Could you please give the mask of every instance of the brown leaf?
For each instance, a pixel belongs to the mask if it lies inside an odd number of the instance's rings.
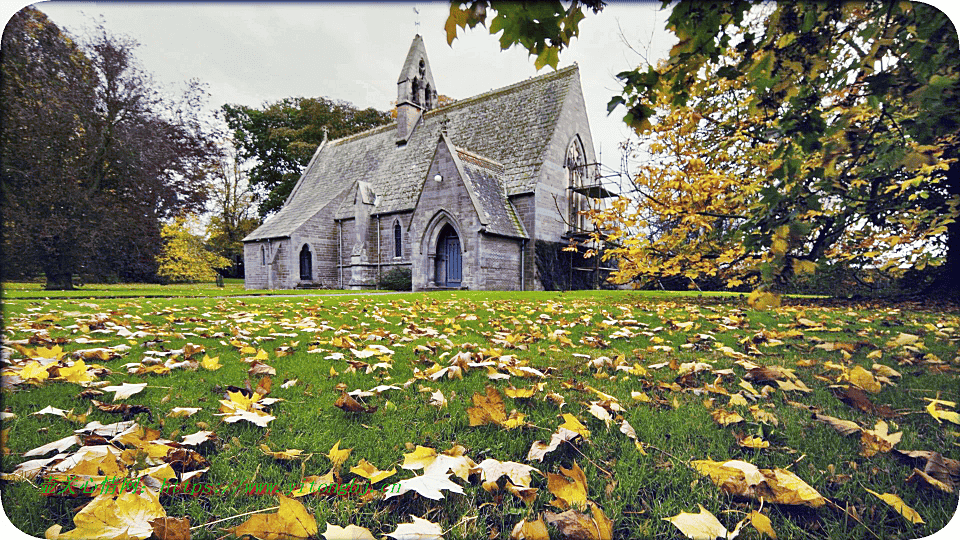
[[[120,404],[107,404],[91,398],[91,404],[101,411],[114,414],[122,414],[125,421],[128,420],[137,414],[143,413],[147,413],[152,421],[152,412],[150,408],[142,405],[128,404],[124,403]]]
[[[892,452],[902,460],[913,464],[924,463],[923,472],[954,489],[960,488],[960,461],[948,458],[944,458],[940,453],[933,451],[901,451],[894,449]]]
[[[563,539],[573,540],[612,540],[612,523],[595,504],[590,503],[593,518],[572,509],[559,514],[546,511],[543,515],[546,519],[547,523],[559,529]]]
[[[335,406],[349,412],[361,412],[372,413],[376,411],[378,407],[374,406],[366,407],[345,392],[342,391],[342,395],[335,401]]]
[[[307,510],[299,501],[280,495],[280,507],[277,513],[252,515],[247,521],[240,525],[228,530],[238,537],[249,535],[265,540],[293,540],[313,537],[318,534],[318,527],[312,512]]]
[[[832,389],[835,395],[842,401],[848,405],[864,412],[885,418],[892,418],[897,415],[893,410],[886,406],[882,405],[877,405],[871,402],[864,391],[855,387],[847,387],[843,388],[833,387]]]
[[[169,517],[160,517],[149,522],[153,527],[153,534],[150,540],[190,540],[191,536],[190,531],[190,525],[189,516],[181,519]]]

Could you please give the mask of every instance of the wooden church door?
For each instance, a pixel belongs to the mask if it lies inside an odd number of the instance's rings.
[[[462,280],[462,259],[459,239],[454,229],[448,225],[442,230],[438,240],[438,263],[436,266],[436,280],[438,285],[446,287],[460,287]]]

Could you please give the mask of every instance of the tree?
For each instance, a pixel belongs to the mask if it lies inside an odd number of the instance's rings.
[[[232,265],[228,275],[232,277],[243,277],[243,248],[242,239],[258,227],[261,221],[255,214],[256,210],[254,195],[249,188],[245,171],[241,168],[235,157],[227,149],[217,162],[217,167],[212,175],[209,193],[213,209],[207,229],[208,245],[213,252],[231,261]]]
[[[260,196],[259,210],[261,217],[278,210],[289,195],[305,167],[324,138],[337,139],[391,122],[389,114],[370,108],[360,111],[347,102],[318,98],[296,97],[265,104],[262,109],[228,104],[223,106],[228,125],[233,131],[239,158],[256,160],[249,173],[250,183]]]
[[[672,106],[683,107],[692,99],[695,83],[733,81],[743,87],[743,104],[762,121],[742,127],[734,117],[719,121],[728,132],[746,136],[758,144],[773,144],[763,189],[737,228],[736,238],[746,250],[763,258],[757,269],[764,279],[763,290],[772,290],[810,262],[842,260],[895,272],[937,264],[943,269],[931,293],[960,297],[960,283],[952,277],[960,272],[960,175],[958,129],[960,125],[960,52],[956,30],[944,14],[924,4],[880,2],[836,4],[798,3],[769,4],[744,0],[713,3],[682,1],[674,5],[666,26],[680,39],[663,69],[651,65],[617,75],[624,83],[623,94],[610,100],[609,111],[626,106],[625,121],[640,132],[648,132],[661,96]],[[516,43],[529,49],[541,38],[515,23],[501,41],[502,47]],[[467,9],[475,19],[484,20],[486,2],[477,2]],[[463,10],[456,3],[447,22],[460,25]],[[568,42],[552,34],[558,53]],[[584,11],[575,1],[568,10]]]
[[[207,250],[204,245],[204,238],[190,231],[197,227],[196,217],[179,216],[171,223],[163,226],[161,233],[164,242],[162,252],[157,256],[158,274],[162,277],[173,282],[199,282],[210,281],[216,278],[216,269],[225,268],[231,266],[231,261]]]
[[[12,18],[3,36],[2,70],[4,250],[17,256],[7,259],[6,275],[44,272],[50,289],[72,288],[72,275],[78,272],[127,279],[148,279],[156,275],[155,256],[160,246],[160,221],[187,210],[199,210],[204,205],[205,191],[203,181],[207,163],[214,149],[200,116],[202,88],[192,82],[178,102],[160,99],[150,79],[136,66],[133,41],[108,35],[103,29],[82,47],[35,9],[27,7]]]

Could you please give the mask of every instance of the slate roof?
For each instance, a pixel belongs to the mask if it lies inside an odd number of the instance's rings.
[[[465,173],[468,177],[465,182],[468,189],[472,189],[480,206],[479,211],[484,213],[482,221],[486,222],[486,231],[495,234],[514,237],[528,238],[521,222],[517,216],[516,211],[502,187],[502,166],[476,155],[457,148],[457,155],[461,162]]]
[[[484,207],[494,213],[490,217],[501,230],[521,231],[516,236],[526,237],[511,205],[504,204],[502,210],[490,210],[497,198],[493,194],[515,195],[534,192],[546,149],[555,129],[562,105],[570,88],[579,75],[577,65],[569,67],[470,98],[424,113],[406,145],[396,145],[396,122],[321,145],[284,206],[243,241],[251,241],[288,236],[338,196],[361,181],[369,182],[379,199],[374,215],[413,210],[440,135],[441,121],[447,120],[447,133],[454,146],[502,164],[502,171],[491,174],[492,169],[471,163],[471,168],[477,175]],[[493,191],[491,182],[497,182],[502,188]],[[515,221],[517,226],[510,227],[509,221]]]

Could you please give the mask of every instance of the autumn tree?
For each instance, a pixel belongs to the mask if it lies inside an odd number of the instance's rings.
[[[161,232],[163,243],[162,252],[157,256],[158,274],[165,279],[174,282],[208,282],[216,278],[216,270],[229,267],[231,261],[206,249],[204,237],[194,231],[198,228],[196,216],[178,216],[173,222],[163,226]]]
[[[305,167],[325,136],[332,140],[370,129],[391,122],[390,114],[371,108],[360,110],[346,102],[322,98],[307,98],[297,97],[266,104],[261,108],[227,104],[223,106],[227,123],[232,130],[239,158],[255,160],[255,164],[249,171],[250,184],[260,197],[259,212],[262,217],[279,209],[289,195]]]
[[[257,215],[254,194],[251,190],[247,178],[247,172],[241,166],[232,150],[226,147],[216,163],[214,171],[211,175],[209,189],[210,219],[207,228],[207,245],[215,253],[231,261],[232,265],[228,274],[232,277],[243,277],[243,246],[242,239],[258,227],[261,221]]]
[[[692,101],[696,86],[731,81],[743,86],[743,105],[761,121],[743,127],[735,117],[721,119],[719,127],[762,145],[773,144],[758,200],[744,211],[732,238],[762,260],[755,269],[763,278],[763,289],[772,290],[810,263],[839,260],[894,272],[936,264],[943,268],[931,292],[958,297],[960,284],[952,277],[960,272],[960,170],[957,134],[960,123],[960,49],[956,30],[947,17],[936,9],[919,3],[872,2],[839,4],[799,3],[770,4],[753,0],[728,3],[679,2],[673,6],[666,27],[680,39],[663,69],[648,65],[619,74],[624,92],[610,101],[609,110],[626,107],[625,121],[643,134],[651,131],[657,102],[680,108]],[[491,30],[504,29],[500,46],[521,45],[537,56],[539,65],[556,65],[554,58],[577,32],[577,24],[586,14],[585,6],[574,1],[561,18],[568,26],[527,25],[517,20],[490,24]],[[476,2],[465,7],[455,2],[447,22],[448,40],[456,37],[456,29],[485,22],[488,2]],[[503,4],[491,4],[499,13]]]
[[[133,53],[137,45],[129,39],[109,35],[102,29],[82,47],[34,8],[26,8],[12,18],[3,35],[2,70],[4,252],[8,253],[4,275],[44,272],[50,289],[71,288],[74,273],[134,280],[155,278],[155,257],[160,247],[160,222],[183,211],[202,209],[205,196],[203,178],[213,148],[201,118],[201,88],[193,82],[178,100],[161,99],[148,75],[138,67]]]

